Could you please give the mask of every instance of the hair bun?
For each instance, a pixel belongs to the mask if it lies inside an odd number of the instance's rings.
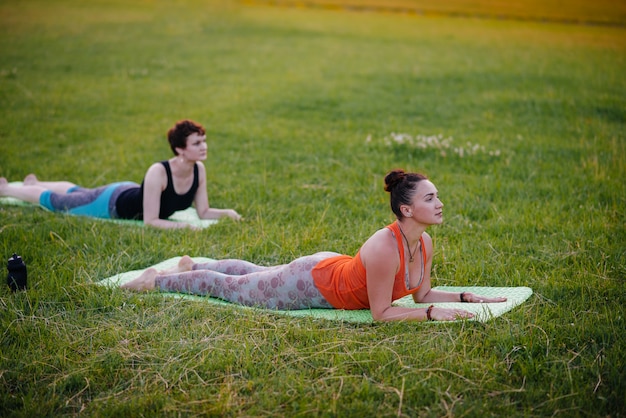
[[[400,183],[406,178],[406,174],[404,170],[399,169],[389,172],[385,177],[385,191],[390,192]]]

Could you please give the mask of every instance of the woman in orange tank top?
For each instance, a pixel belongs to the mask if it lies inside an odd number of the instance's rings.
[[[472,317],[473,313],[460,309],[453,309],[430,305],[427,309],[393,306],[392,301],[411,294],[416,303],[455,302],[505,302],[506,298],[491,298],[467,292],[446,292],[432,289],[430,275],[433,252],[431,237],[425,231],[428,226],[441,224],[443,220],[443,204],[439,199],[436,187],[424,175],[395,170],[385,176],[385,190],[390,193],[391,208],[397,218],[396,222],[375,232],[362,246],[354,257],[328,252],[322,252],[299,258],[287,264],[276,266],[259,266],[243,260],[219,260],[197,264],[187,256],[182,257],[178,265],[171,269],[160,272],[153,268],[146,270],[141,276],[121,287],[139,291],[155,289],[212,296],[239,304],[276,309],[334,308],[339,309],[369,309],[375,321],[405,320],[452,320]]]

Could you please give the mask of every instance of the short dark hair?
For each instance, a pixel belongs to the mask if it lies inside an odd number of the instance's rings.
[[[403,218],[400,208],[401,205],[410,205],[419,182],[428,178],[425,175],[417,173],[408,173],[400,169],[389,171],[385,178],[385,191],[390,192],[390,205],[393,212],[399,220]]]
[[[205,135],[205,130],[203,126],[191,120],[186,119],[177,122],[174,127],[170,128],[167,135],[170,146],[175,155],[179,155],[175,148],[186,148],[186,141],[189,135],[197,132],[200,136]]]

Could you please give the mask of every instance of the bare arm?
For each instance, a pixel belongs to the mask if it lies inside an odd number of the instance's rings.
[[[422,299],[420,302],[424,303],[435,302],[456,302],[479,303],[493,303],[504,302],[508,299],[504,297],[490,297],[478,295],[471,292],[463,292],[463,300],[461,300],[461,294],[458,292],[450,292],[431,289]]]
[[[427,252],[427,259],[425,271],[425,277],[424,284],[420,290],[420,291],[414,294],[413,298],[416,303],[451,302],[485,303],[502,302],[506,301],[506,298],[500,297],[496,297],[492,298],[478,295],[470,292],[464,292],[464,296],[462,301],[459,292],[450,292],[432,289],[431,284],[430,272],[431,272],[433,252],[431,237],[425,232],[423,236]],[[439,311],[441,308],[437,308]]]
[[[204,165],[201,163],[197,163],[199,170],[199,186],[194,199],[194,203],[198,216],[202,219],[218,219],[224,217],[229,217],[235,220],[240,220],[241,216],[233,209],[223,209],[211,208],[209,204],[208,198],[206,176],[206,171]]]
[[[461,294],[457,292],[449,292],[432,289],[430,282],[430,275],[433,259],[433,244],[429,234],[424,233],[423,237],[427,255],[426,268],[424,272],[424,284],[418,293],[413,294],[413,300],[417,303],[448,302],[490,303],[495,302],[506,302],[506,298],[498,297],[493,298],[482,296],[469,292],[463,292],[463,300],[461,300]]]

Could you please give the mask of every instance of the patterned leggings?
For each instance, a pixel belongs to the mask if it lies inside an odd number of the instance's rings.
[[[212,261],[193,265],[193,271],[157,276],[155,284],[161,291],[176,292],[211,296],[242,305],[282,310],[294,310],[314,308],[332,308],[315,286],[311,271],[321,260],[338,255],[332,252],[321,252],[312,255],[301,257],[288,264],[266,267],[257,265],[246,261],[233,259]]]

